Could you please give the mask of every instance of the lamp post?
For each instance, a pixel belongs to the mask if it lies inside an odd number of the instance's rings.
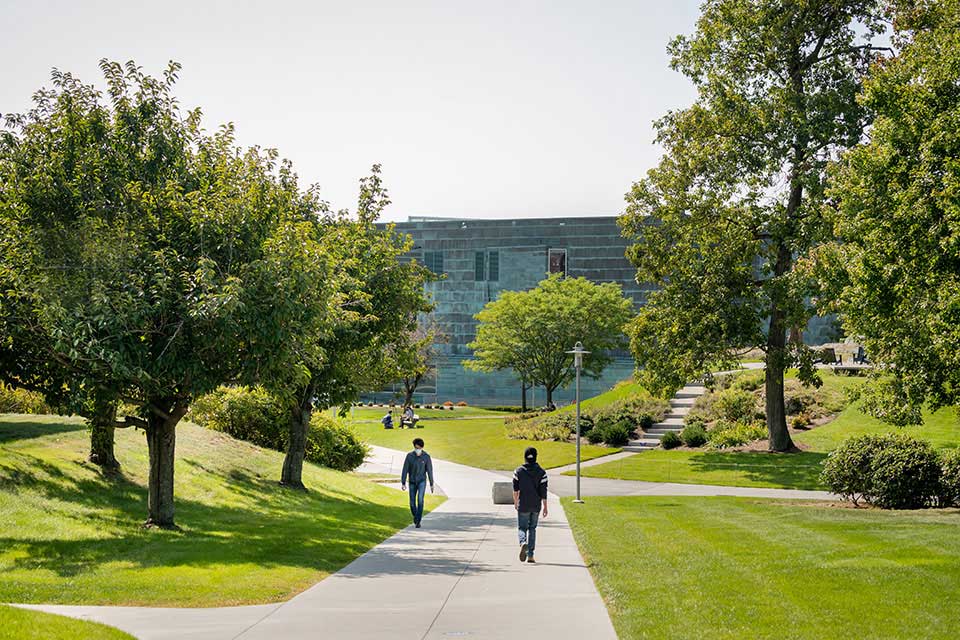
[[[582,366],[583,356],[590,353],[590,352],[583,349],[582,343],[578,341],[573,350],[566,352],[574,355],[574,365],[576,373],[576,496],[575,503],[583,503],[581,496],[580,481],[581,475],[580,471],[581,463],[581,443],[580,414],[580,379]]]

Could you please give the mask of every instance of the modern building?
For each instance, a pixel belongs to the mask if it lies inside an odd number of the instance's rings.
[[[411,235],[415,244],[410,255],[444,278],[427,285],[435,304],[434,318],[447,339],[437,345],[440,354],[434,372],[419,386],[417,398],[420,402],[465,401],[474,405],[520,405],[522,385],[512,372],[480,373],[466,370],[461,362],[474,356],[466,345],[474,339],[477,323],[474,316],[502,291],[532,289],[550,273],[561,273],[574,277],[585,277],[596,282],[617,282],[638,307],[643,302],[645,289],[635,282],[635,270],[624,255],[628,242],[621,236],[616,217],[483,220],[416,218],[396,225],[397,231]],[[600,380],[582,380],[583,397],[595,395],[632,374],[634,364],[627,351],[617,353]],[[554,401],[559,404],[571,401],[575,392],[572,386],[554,391]],[[528,391],[528,404],[535,407],[546,402],[542,388]],[[374,395],[380,399],[393,395],[389,391]]]

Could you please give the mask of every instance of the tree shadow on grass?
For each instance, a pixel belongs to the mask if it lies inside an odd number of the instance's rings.
[[[0,444],[14,441],[31,439],[54,434],[78,431],[86,429],[86,425],[82,421],[66,422],[64,416],[39,416],[33,417],[26,415],[15,415],[11,414],[2,416],[0,420]],[[50,421],[54,417],[57,421]]]
[[[20,452],[12,452],[0,469],[0,490],[24,494],[24,500],[43,498],[41,508],[57,526],[46,527],[40,520],[34,529],[0,537],[0,549],[14,551],[8,566],[15,570],[42,570],[67,579],[95,572],[108,563],[118,563],[125,568],[110,571],[108,580],[123,584],[123,571],[196,566],[214,571],[219,565],[244,564],[262,568],[295,567],[333,573],[407,524],[410,512],[405,505],[387,506],[344,492],[327,489],[304,492],[290,491],[271,479],[234,471],[218,473],[226,479],[228,495],[205,502],[177,497],[177,520],[183,531],[144,530],[138,526],[146,514],[146,489],[123,476],[112,479],[70,473],[69,469]],[[10,585],[0,591],[0,600],[23,600]],[[76,539],[57,539],[52,531],[66,531]],[[62,596],[69,600],[69,587]],[[437,565],[436,572],[449,568]]]
[[[735,472],[750,480],[770,486],[789,489],[821,490],[825,488],[818,482],[823,460],[827,457],[827,453],[805,451],[794,453],[736,452],[708,452],[695,454],[688,459],[691,470],[698,472]]]

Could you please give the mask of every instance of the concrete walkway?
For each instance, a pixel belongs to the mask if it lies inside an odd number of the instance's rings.
[[[193,609],[57,606],[40,605],[32,608],[98,621],[120,628],[144,640],[183,638],[207,640],[289,638],[413,639],[463,637],[513,639],[531,634],[539,637],[604,640],[616,638],[609,616],[578,550],[559,501],[552,497],[550,515],[538,528],[537,565],[520,564],[517,555],[515,512],[512,505],[494,506],[491,499],[491,483],[504,479],[496,474],[435,459],[437,484],[449,498],[442,506],[424,518],[422,529],[407,528],[327,578],[283,604],[211,609]],[[372,460],[361,470],[370,472],[397,473],[404,453],[375,447]]]

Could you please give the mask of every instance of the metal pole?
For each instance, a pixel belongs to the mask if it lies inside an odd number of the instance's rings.
[[[576,371],[576,464],[576,496],[575,503],[583,503],[581,496],[581,477],[580,473],[581,463],[581,438],[580,415],[580,373],[581,367],[579,362],[577,362]]]

